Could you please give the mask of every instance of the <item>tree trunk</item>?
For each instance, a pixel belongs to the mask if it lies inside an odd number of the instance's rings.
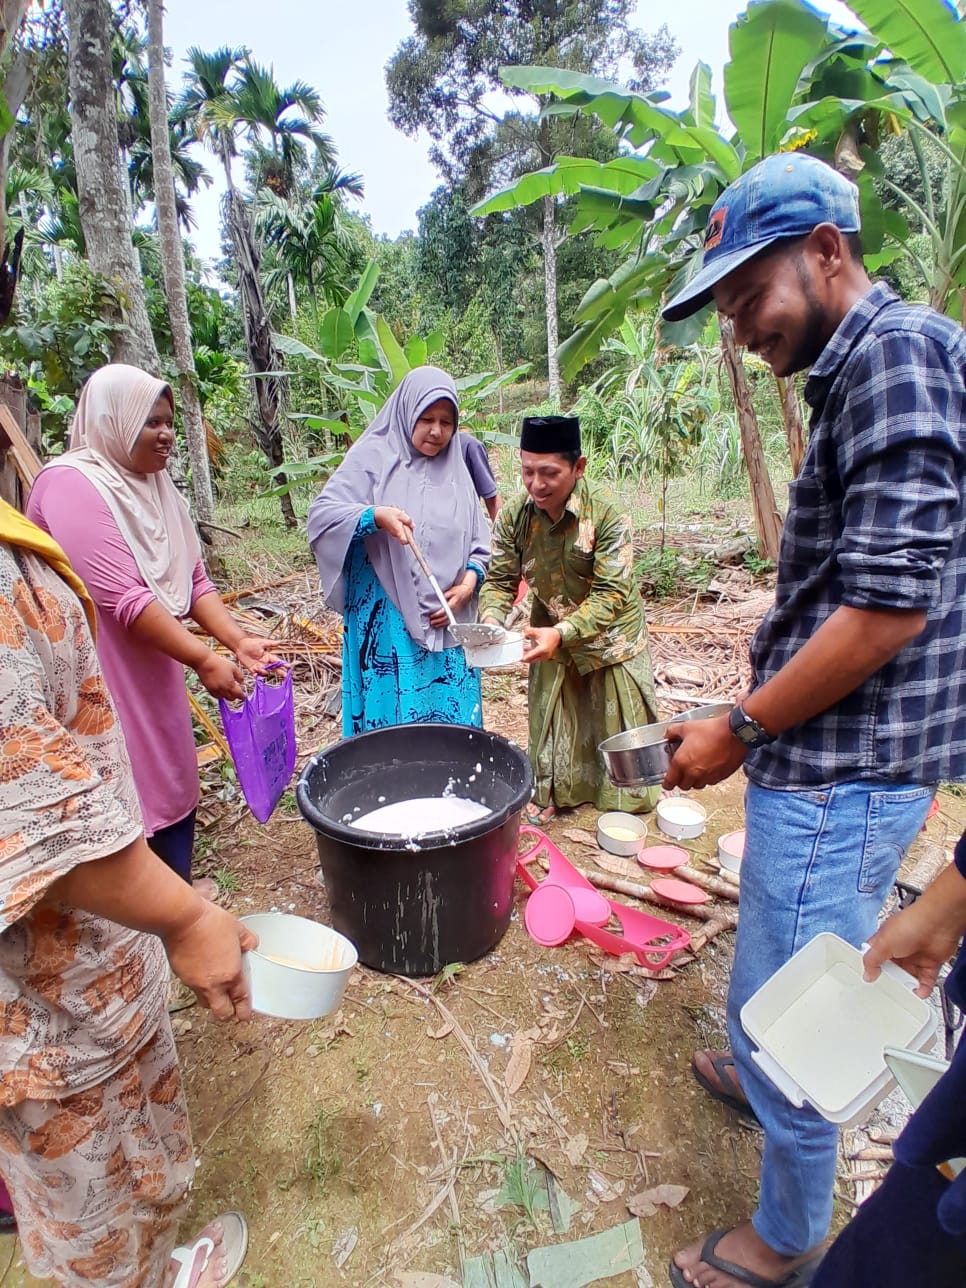
[[[782,413],[793,478],[798,475],[805,452],[804,428],[795,379],[791,377],[776,377],[782,409]]]
[[[491,323],[491,331],[493,340],[496,371],[499,376],[504,375],[504,362],[502,340],[497,326]],[[502,384],[498,391],[498,410],[501,416],[504,412],[504,390]]]
[[[121,169],[112,69],[111,14],[108,0],[65,0],[69,39],[68,64],[72,138],[79,199],[79,214],[86,244],[87,258],[93,270],[113,284],[125,301],[123,319],[126,325],[115,342],[112,358],[159,375],[160,363],[146,308],[140,264],[133,243],[126,188],[127,180]]]
[[[161,0],[148,0],[149,105],[155,196],[162,268],[183,412],[188,455],[191,472],[191,490],[197,519],[209,522],[214,521],[214,505],[205,429],[195,382],[196,376],[186,294],[183,251],[178,222],[171,157],[164,69],[163,8]]]
[[[733,326],[729,320],[719,315],[722,351],[730,379],[741,435],[743,450],[750,481],[757,534],[765,558],[777,563],[782,524],[782,520],[777,508],[761,442],[761,438],[743,363],[734,339]]]
[[[19,235],[13,248],[6,245],[6,204],[4,198],[10,148],[16,126],[12,126],[0,142],[0,325],[6,322],[11,312],[18,274],[23,234]],[[30,82],[31,72],[27,58],[23,52],[8,67],[2,79],[2,91],[12,118],[16,118]],[[0,0],[0,55],[4,51],[10,39],[15,35],[26,15],[30,0]]]
[[[253,383],[258,415],[254,428],[258,445],[275,469],[284,463],[281,420],[282,380],[276,373],[281,369],[281,361],[273,342],[271,321],[260,278],[258,252],[251,234],[247,213],[231,179],[230,159],[224,158],[228,182],[228,220],[235,252],[240,302],[247,352],[255,377]],[[283,494],[279,499],[285,525],[291,529],[297,526],[291,495]],[[275,484],[284,486],[287,477],[282,473],[275,475]]]
[[[548,195],[543,198],[543,230],[542,237],[544,264],[546,324],[548,351],[548,397],[559,403],[561,392],[559,360],[557,351],[559,344],[556,265],[555,204],[553,196]]]

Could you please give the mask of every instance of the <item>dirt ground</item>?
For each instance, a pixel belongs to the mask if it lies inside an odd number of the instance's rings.
[[[506,1253],[521,1265],[529,1249],[605,1231],[629,1219],[628,1200],[660,1185],[686,1188],[684,1199],[640,1219],[646,1264],[608,1280],[617,1288],[667,1284],[666,1261],[685,1241],[748,1215],[754,1204],[761,1137],[699,1091],[687,1067],[694,1047],[720,1042],[732,936],[724,934],[656,979],[577,940],[549,950],[531,942],[522,925],[523,888],[518,881],[512,925],[494,952],[476,963],[415,984],[360,968],[350,982],[341,1011],[327,1021],[296,1023],[257,1018],[244,1025],[219,1025],[195,1004],[174,1014],[199,1166],[186,1235],[223,1209],[240,1208],[250,1223],[250,1252],[238,1284],[254,1288],[385,1284],[398,1288],[446,1288],[462,1284],[461,1263],[485,1253]],[[276,909],[327,919],[314,839],[287,799],[267,827],[249,818],[218,824],[207,834],[202,867],[220,875],[224,902],[238,913]],[[522,679],[488,676],[487,726],[525,746],[525,698]],[[707,832],[690,846],[696,855],[710,855],[719,834],[742,826],[741,778],[696,794],[710,812]],[[592,809],[555,820],[548,832],[579,867],[593,868],[593,850],[563,833],[595,826]],[[965,802],[944,792],[941,813],[929,823],[926,845],[945,848],[959,832]],[[0,1288],[29,1286],[14,1239],[0,1240]],[[339,735],[334,720],[326,720],[302,758]],[[844,1190],[838,1219],[849,1214],[848,1190]]]

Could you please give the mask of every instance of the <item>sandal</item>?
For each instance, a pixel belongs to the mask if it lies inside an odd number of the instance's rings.
[[[218,1288],[225,1288],[235,1276],[245,1260],[248,1243],[248,1227],[243,1215],[236,1211],[228,1211],[207,1225],[191,1244],[176,1248],[171,1255],[171,1259],[178,1264],[179,1269],[169,1288],[195,1288],[207,1268],[210,1259],[216,1247],[214,1240],[207,1232],[216,1224],[222,1227],[221,1251],[225,1262],[225,1272],[218,1282]]]
[[[720,1085],[717,1085],[704,1075],[692,1059],[691,1070],[695,1079],[710,1097],[726,1105],[748,1121],[760,1125],[758,1117],[743,1091],[738,1080],[734,1058],[730,1052],[721,1053],[708,1051],[707,1055]],[[730,1092],[724,1089],[729,1086],[734,1089]]]
[[[524,811],[524,822],[530,826],[541,827],[549,823],[555,816],[557,812],[556,807],[552,802],[542,808],[533,801]]]
[[[701,1260],[707,1265],[731,1277],[737,1284],[746,1285],[750,1288],[806,1288],[811,1282],[824,1254],[820,1252],[808,1258],[779,1279],[767,1279],[741,1266],[718,1257],[715,1252],[718,1243],[730,1230],[723,1228],[714,1231],[707,1237],[701,1251]],[[670,1280],[674,1288],[695,1288],[686,1278],[683,1272],[672,1259],[669,1265]]]

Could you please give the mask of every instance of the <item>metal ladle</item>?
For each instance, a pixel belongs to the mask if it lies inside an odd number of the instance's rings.
[[[503,627],[490,623],[478,623],[466,624],[457,622],[450,606],[435,576],[430,569],[419,546],[411,532],[406,538],[418,563],[428,580],[447,616],[450,631],[459,646],[477,647],[501,643],[505,639],[506,633]]]

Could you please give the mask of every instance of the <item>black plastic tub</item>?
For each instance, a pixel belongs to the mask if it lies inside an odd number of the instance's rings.
[[[296,791],[300,812],[314,829],[334,927],[353,942],[363,963],[377,970],[411,976],[433,975],[448,963],[472,961],[490,951],[504,935],[510,920],[520,812],[532,795],[533,773],[525,752],[497,735],[469,726],[434,723],[396,726],[368,732],[334,744],[317,754],[301,772]],[[388,803],[452,793],[488,805],[492,814],[448,831],[427,831],[414,839],[361,831],[347,821]]]

